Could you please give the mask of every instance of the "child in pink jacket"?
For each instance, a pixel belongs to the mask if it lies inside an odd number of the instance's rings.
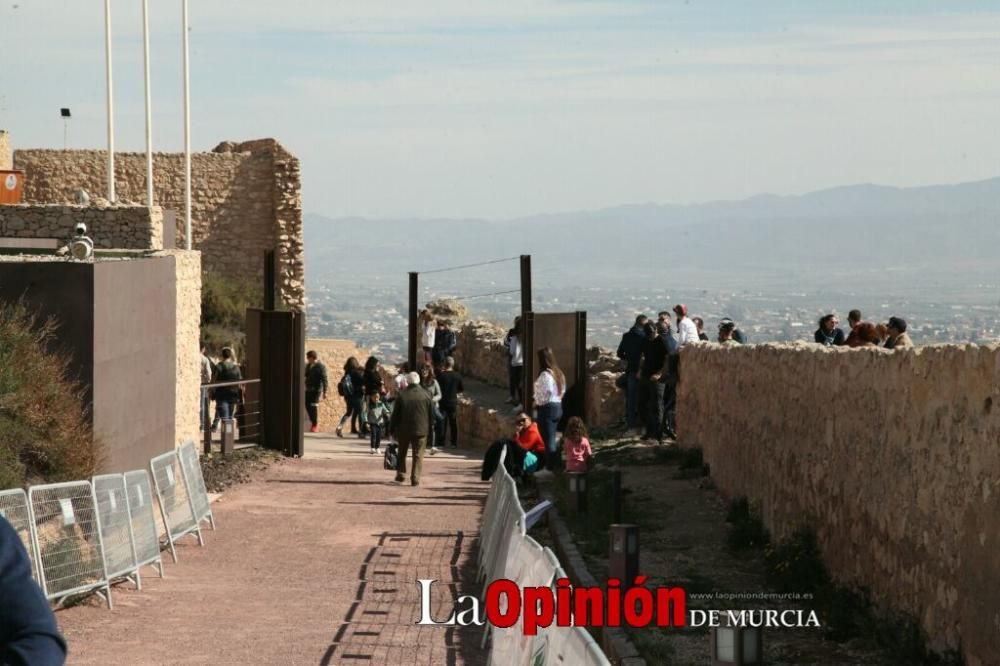
[[[579,417],[571,417],[567,422],[563,435],[563,447],[566,459],[565,468],[567,472],[580,473],[587,471],[587,462],[593,455],[587,435],[586,426]]]

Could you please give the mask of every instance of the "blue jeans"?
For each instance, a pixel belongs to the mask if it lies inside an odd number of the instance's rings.
[[[537,407],[537,421],[540,434],[545,444],[546,454],[545,468],[553,469],[556,461],[557,433],[558,424],[562,417],[562,403],[548,403]]]
[[[639,387],[639,381],[634,372],[627,372],[627,381],[625,399],[626,405],[625,409],[626,423],[628,428],[635,428],[639,421],[639,403],[638,399]]]
[[[218,399],[216,402],[216,410],[212,425],[213,429],[217,427],[221,419],[229,419],[233,417],[233,403],[228,399]]]
[[[370,432],[370,446],[372,450],[376,450],[380,448],[381,438],[381,426],[378,424],[369,424]]]

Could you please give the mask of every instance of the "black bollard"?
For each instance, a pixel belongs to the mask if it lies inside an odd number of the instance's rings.
[[[612,522],[616,524],[621,523],[622,519],[622,474],[620,470],[616,469],[612,471],[612,496],[613,518]]]
[[[630,524],[611,524],[609,528],[609,578],[618,578],[621,582],[621,587],[623,591],[632,586],[635,578],[639,572],[639,526]]]

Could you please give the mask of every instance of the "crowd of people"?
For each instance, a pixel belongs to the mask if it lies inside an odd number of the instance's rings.
[[[215,409],[209,428],[216,433],[222,419],[236,419],[238,408],[245,403],[246,394],[243,385],[231,383],[243,380],[243,372],[232,347],[227,346],[222,348],[219,357],[214,358],[209,353],[206,343],[201,342],[200,379],[202,385],[221,383],[229,384],[212,388],[203,388],[199,397],[200,409],[200,423],[205,428],[211,404],[215,402]]]
[[[709,341],[702,317],[689,317],[687,305],[678,304],[670,311],[660,311],[655,322],[643,313],[637,316],[633,325],[622,337],[616,355],[625,362],[625,370],[619,378],[618,385],[625,393],[626,427],[645,438],[660,441],[675,437],[674,426],[676,388],[680,370],[679,351],[688,344]],[[877,347],[904,349],[913,347],[904,318],[893,316],[886,323],[876,324],[863,320],[861,311],[854,309],[848,315],[849,333],[845,334],[836,315],[831,313],[820,318],[814,338],[816,343],[828,346]],[[748,338],[733,319],[726,317],[718,322],[716,342],[727,346],[748,344]]]

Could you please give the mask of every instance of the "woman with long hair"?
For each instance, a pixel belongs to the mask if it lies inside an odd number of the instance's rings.
[[[344,425],[350,418],[351,434],[361,435],[358,429],[358,423],[361,418],[362,405],[365,393],[364,382],[364,375],[359,362],[356,357],[349,357],[343,367],[343,376],[338,386],[338,390],[341,394],[345,402],[345,413],[341,418],[336,429],[337,436],[342,438]]]
[[[566,388],[565,375],[559,367],[551,348],[545,347],[538,350],[537,355],[540,371],[534,385],[533,391],[539,429],[546,446],[546,468],[550,470],[556,465],[556,435],[559,422],[562,417],[562,401]]]
[[[384,391],[384,383],[379,368],[379,359],[374,356],[370,356],[365,363],[363,375],[364,398],[362,401],[363,410],[367,411],[368,398],[374,394],[382,395]],[[363,413],[361,417],[361,431],[360,436],[364,437],[369,435],[367,424],[367,414]]]

